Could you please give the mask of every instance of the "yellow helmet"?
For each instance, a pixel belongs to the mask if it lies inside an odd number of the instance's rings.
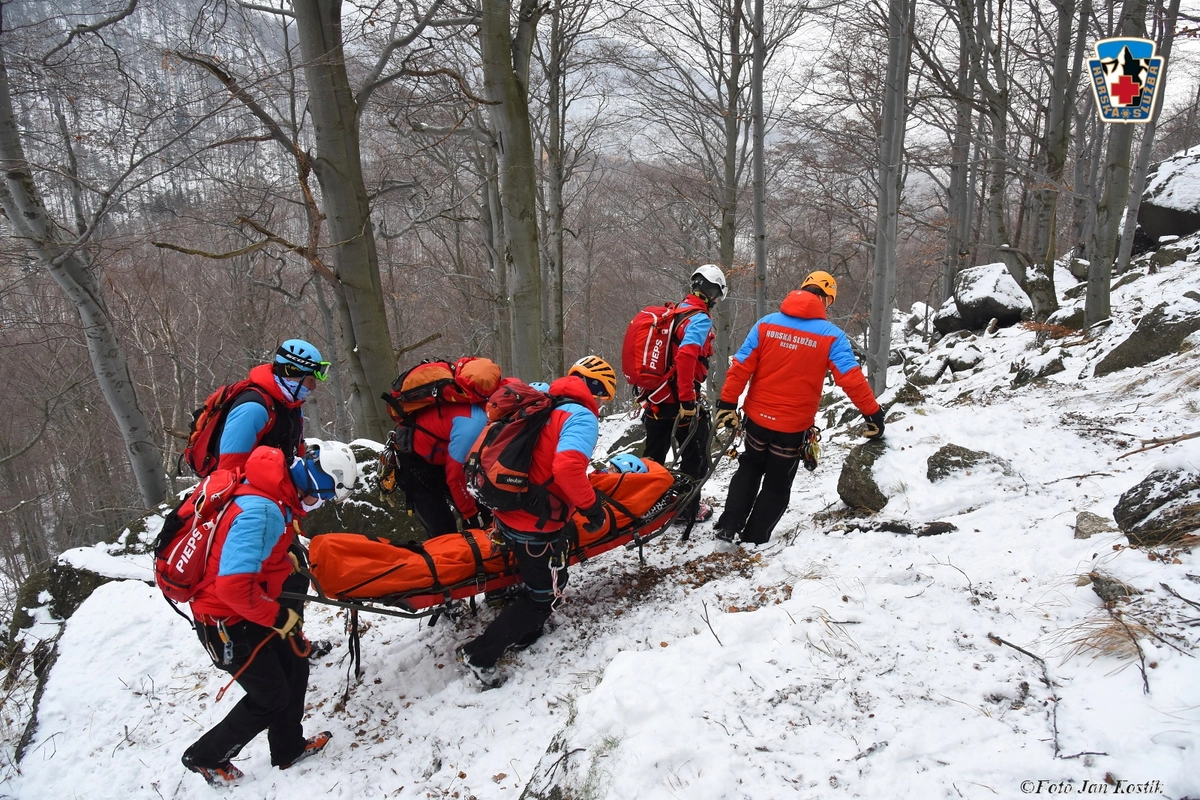
[[[608,402],[614,398],[617,384],[617,377],[614,369],[608,362],[597,356],[585,356],[571,366],[566,374],[580,376],[588,386],[590,392],[602,402]]]
[[[837,284],[835,279],[828,272],[822,271],[814,271],[804,278],[800,288],[802,289],[808,286],[813,286],[819,289],[829,298],[828,302],[831,303],[836,299],[837,293]]]

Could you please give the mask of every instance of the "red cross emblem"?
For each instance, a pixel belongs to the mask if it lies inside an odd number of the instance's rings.
[[[1140,83],[1134,80],[1128,75],[1122,75],[1113,85],[1111,89],[1111,93],[1118,101],[1122,105],[1128,106],[1134,103],[1135,98],[1140,99],[1141,87]]]

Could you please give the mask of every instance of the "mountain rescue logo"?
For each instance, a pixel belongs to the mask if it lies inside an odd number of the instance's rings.
[[[1165,66],[1165,59],[1155,56],[1155,43],[1151,40],[1136,38],[1113,38],[1098,41],[1095,46],[1097,58],[1087,60],[1098,110],[1103,121],[1113,123],[1147,123],[1152,118],[1160,76]]]

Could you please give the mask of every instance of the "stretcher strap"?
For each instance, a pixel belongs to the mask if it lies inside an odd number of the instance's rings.
[[[482,553],[474,536],[465,529],[460,532],[470,547],[476,566],[476,584],[480,591],[483,591],[483,587],[487,580],[487,576]]]

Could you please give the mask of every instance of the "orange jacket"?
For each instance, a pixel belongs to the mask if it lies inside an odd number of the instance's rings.
[[[757,321],[734,358],[721,391],[720,401],[736,404],[748,381],[750,385],[743,404],[743,414],[749,419],[769,430],[787,433],[803,431],[813,426],[822,394],[826,372],[831,371],[835,381],[864,415],[876,413],[880,407],[864,377],[845,333],[827,320],[823,301],[811,292],[793,291],[782,302],[780,310]]]

